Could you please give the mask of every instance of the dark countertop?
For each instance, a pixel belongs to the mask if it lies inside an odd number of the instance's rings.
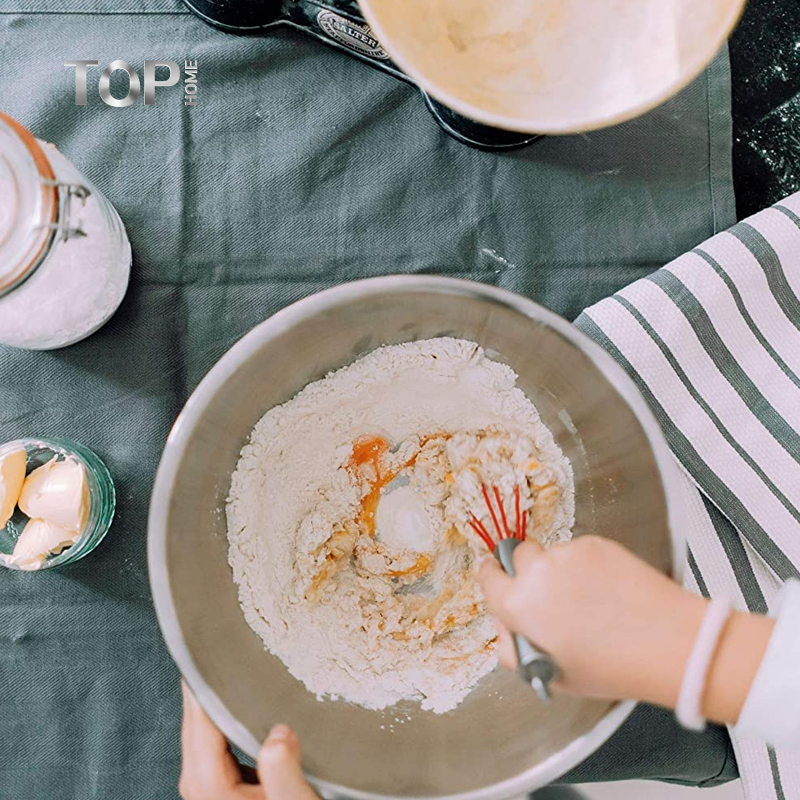
[[[733,153],[734,181],[739,219],[756,212],[800,188],[800,174],[797,167],[800,162],[800,4],[795,0],[750,0],[744,15],[730,42],[734,134]]]

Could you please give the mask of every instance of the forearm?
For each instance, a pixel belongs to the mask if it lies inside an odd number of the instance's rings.
[[[722,723],[735,724],[738,720],[742,709],[764,655],[775,624],[773,620],[761,615],[734,612],[727,623],[712,662],[702,700],[702,712],[706,718]]]
[[[735,724],[765,653],[775,622],[761,615],[734,612],[726,624],[711,662],[702,698],[701,709],[705,718],[726,724]],[[680,604],[670,609],[668,616],[657,628],[658,647],[647,658],[650,668],[640,669],[641,675],[632,677],[631,694],[642,700],[671,708],[675,707],[687,661],[709,602],[687,593]]]

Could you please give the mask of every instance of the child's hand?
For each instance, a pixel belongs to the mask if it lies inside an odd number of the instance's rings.
[[[508,630],[523,633],[537,646],[551,654],[561,669],[561,676],[554,688],[585,695],[614,699],[633,698],[674,707],[685,666],[706,609],[706,601],[690,593],[616,543],[602,537],[586,536],[544,550],[536,543],[525,542],[514,551],[515,579],[506,575],[494,558],[487,558],[479,570],[479,580],[489,608],[499,622],[501,660],[507,667],[517,664]]]

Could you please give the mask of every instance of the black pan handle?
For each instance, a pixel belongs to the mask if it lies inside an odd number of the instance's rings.
[[[207,23],[230,33],[239,34],[262,35],[275,26],[288,25],[403,81],[413,85],[413,81],[394,63],[366,23],[355,0],[328,0],[321,2],[314,0],[183,0],[188,8]],[[540,136],[497,129],[459,115],[433,99],[420,89],[427,107],[441,128],[456,140],[475,148],[490,151],[514,150],[525,146],[537,140]]]

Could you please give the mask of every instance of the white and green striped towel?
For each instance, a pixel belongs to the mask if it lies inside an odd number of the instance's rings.
[[[800,576],[800,192],[723,232],[649,276],[584,311],[575,324],[603,347],[629,372],[654,412],[683,471],[687,524],[688,555],[687,586],[705,594],[730,596],[741,609],[766,613],[785,578]],[[731,733],[748,800],[800,798],[800,749],[769,748]]]

